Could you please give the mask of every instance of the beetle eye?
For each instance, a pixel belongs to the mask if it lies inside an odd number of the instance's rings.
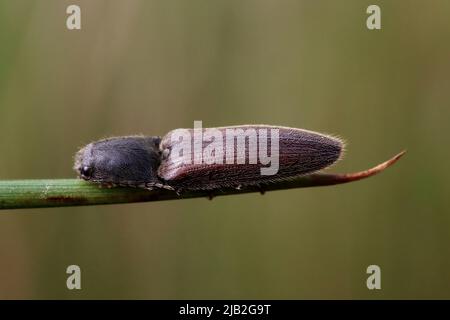
[[[84,166],[80,168],[80,174],[84,177],[90,177],[92,173],[92,168],[87,166]]]

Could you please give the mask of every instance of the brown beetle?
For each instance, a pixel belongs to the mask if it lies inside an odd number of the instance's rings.
[[[158,137],[135,136],[117,137],[101,140],[88,144],[77,153],[74,167],[82,179],[109,186],[130,186],[150,189],[159,188],[173,189],[178,192],[185,190],[215,190],[223,188],[239,188],[252,185],[261,186],[279,181],[293,179],[328,167],[341,158],[344,146],[343,141],[338,138],[307,130],[277,126],[261,125],[245,125],[217,128],[203,128],[196,126],[192,129],[175,129],[162,138]]]

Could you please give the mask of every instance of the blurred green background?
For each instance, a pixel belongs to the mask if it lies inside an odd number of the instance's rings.
[[[398,164],[374,178],[348,185],[214,198],[125,205],[0,211],[0,298],[73,298],[228,299],[251,298],[284,299],[325,298],[450,298],[449,128],[450,116],[450,4],[448,0],[418,1],[326,1],[272,0],[118,1],[5,0],[0,3],[0,179],[55,178],[75,177],[72,167],[74,151],[89,142],[106,136],[136,134],[161,135],[177,127],[193,127],[193,120],[203,120],[204,127],[254,123],[277,124],[336,134],[348,140],[347,157],[331,170],[337,172],[361,170],[385,160],[405,148],[409,152]],[[65,269],[72,263],[82,268],[82,291],[67,291]],[[366,27],[366,7],[377,3],[382,9],[382,30],[370,32]],[[81,6],[82,31],[66,30],[66,7],[72,3]],[[382,289],[369,291],[366,286],[366,268],[375,263],[382,269]]]

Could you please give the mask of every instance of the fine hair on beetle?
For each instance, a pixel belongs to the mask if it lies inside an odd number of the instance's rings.
[[[308,130],[285,127],[265,125],[248,125],[212,128],[202,128],[202,121],[194,121],[194,129],[175,129],[163,136],[130,136],[109,138],[90,143],[76,154],[74,168],[82,179],[106,186],[131,186],[149,189],[160,188],[172,189],[178,192],[182,190],[212,190],[224,188],[238,188],[255,185],[260,186],[274,182],[293,179],[328,167],[340,159],[344,145],[342,139]]]

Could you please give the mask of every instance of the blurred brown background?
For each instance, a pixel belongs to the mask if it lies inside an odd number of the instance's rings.
[[[235,299],[244,298],[450,298],[449,126],[450,114],[450,2],[446,0],[420,1],[317,1],[283,0],[109,1],[13,0],[0,2],[0,179],[53,178],[75,177],[72,167],[73,154],[82,145],[102,137],[140,133],[159,136],[177,127],[193,127],[193,120],[202,120],[205,127],[252,123],[279,124],[341,135],[349,142],[345,159],[331,170],[338,172],[365,169],[406,148],[409,153],[396,165],[377,177],[352,184],[335,187],[291,190],[260,194],[140,204],[69,208],[0,211],[0,298],[148,298],[152,299],[181,298]],[[382,7],[382,30],[369,32],[366,27],[366,7],[372,3]],[[82,7],[82,31],[66,30],[66,7],[72,3]],[[72,263],[82,268],[82,291],[67,291],[65,269]],[[370,292],[366,287],[366,267],[374,263],[382,268],[382,290]]]

